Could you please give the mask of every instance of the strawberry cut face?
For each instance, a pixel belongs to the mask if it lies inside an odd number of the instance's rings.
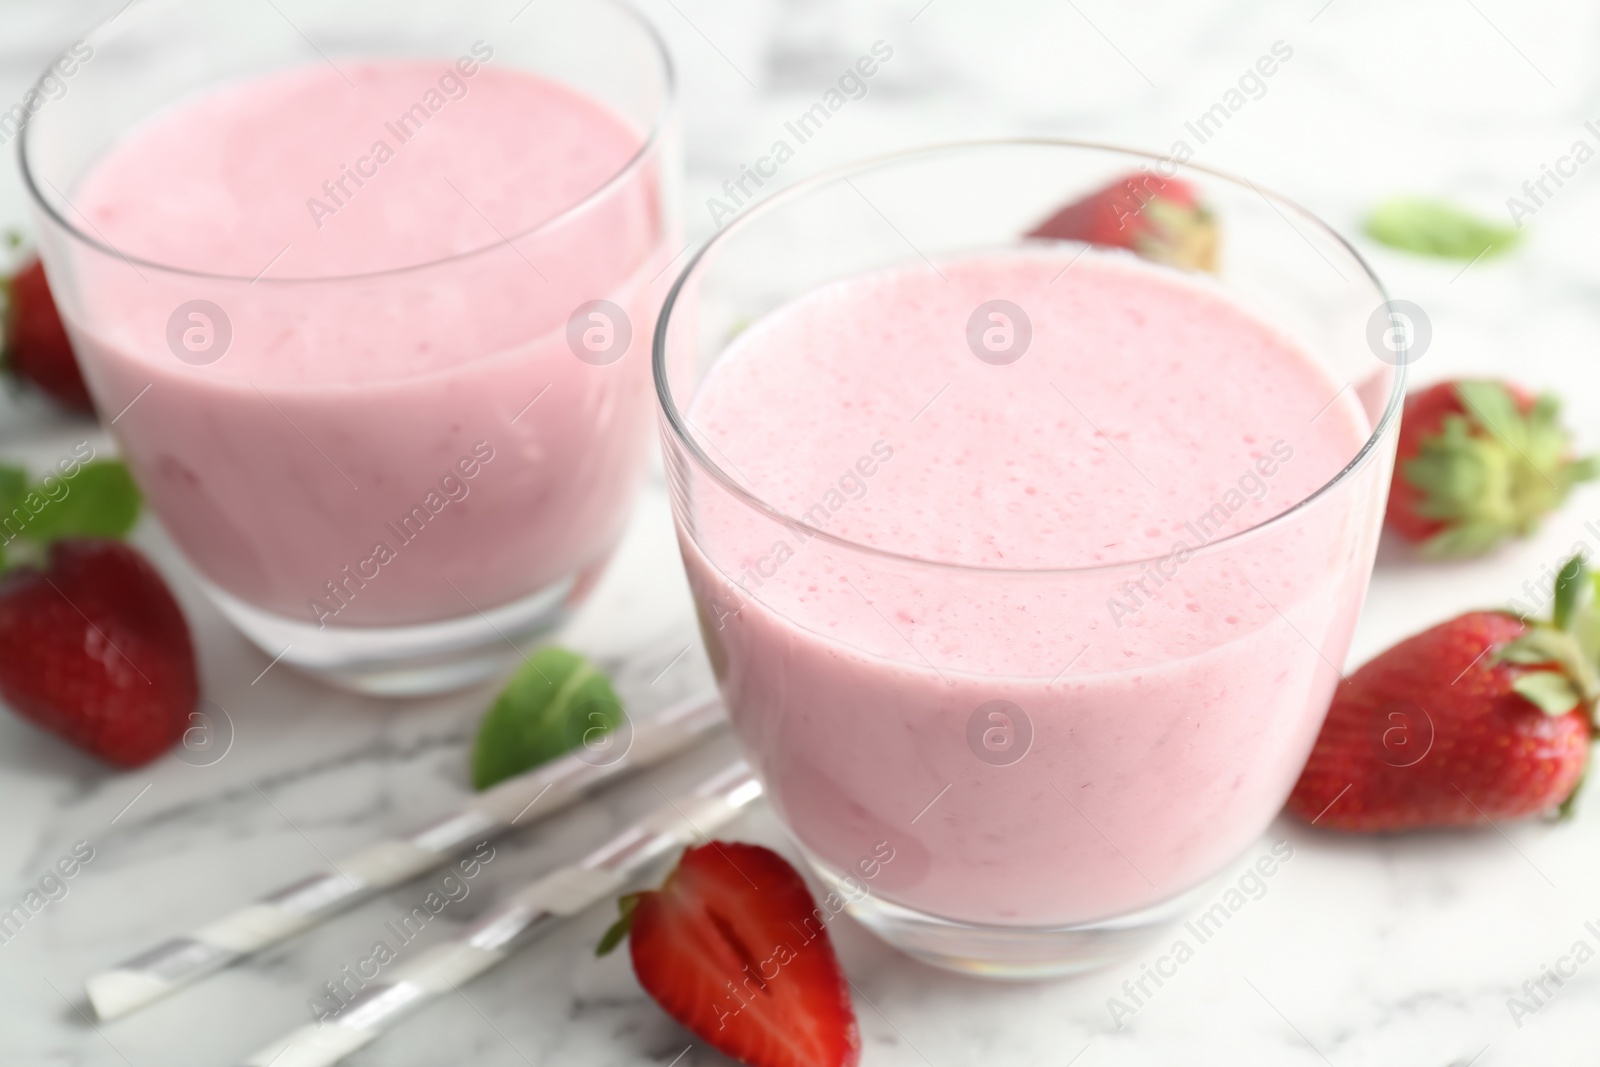
[[[624,897],[622,926],[628,926],[633,967],[642,986],[671,1017],[718,1050],[753,1067],[846,1067],[859,1063],[860,1039],[847,983],[839,967],[827,930],[830,913],[818,908],[803,880],[791,865],[771,850],[755,845],[715,841],[688,851],[660,889]]]

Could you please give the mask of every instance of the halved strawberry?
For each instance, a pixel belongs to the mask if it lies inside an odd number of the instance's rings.
[[[1218,229],[1213,214],[1201,203],[1195,190],[1183,180],[1141,172],[1126,176],[1065,207],[1032,230],[1028,236],[1081,241],[1090,244],[1128,249],[1149,260],[1183,268],[1216,271]]]
[[[714,841],[687,851],[660,889],[623,896],[618,904],[622,915],[596,949],[602,956],[628,935],[633,967],[641,986],[674,1019],[719,1051],[753,1067],[852,1067],[860,1061],[859,1033],[846,981],[837,962],[826,927],[829,915],[819,909],[801,877],[782,857],[761,845]]]
[[[1593,458],[1574,459],[1570,435],[1559,420],[1559,398],[1548,393],[1535,397],[1515,385],[1489,380],[1444,381],[1408,397],[1403,411],[1395,470],[1386,515],[1387,524],[1405,540],[1420,543],[1422,553],[1443,559],[1479,555],[1509,539],[1530,534],[1544,516],[1560,505],[1573,485],[1594,478],[1600,470]]]

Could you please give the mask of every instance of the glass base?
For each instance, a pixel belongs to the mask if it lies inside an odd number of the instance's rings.
[[[1067,976],[1095,970],[1127,959],[1169,930],[1210,887],[1209,881],[1165,902],[1134,913],[1085,924],[1042,927],[973,924],[940,918],[869,895],[860,897],[862,881],[839,875],[802,848],[816,874],[847,903],[846,910],[857,920],[895,948],[923,962],[958,973],[985,978],[1023,981]]]
[[[560,626],[593,583],[584,573],[560,581],[518,601],[453,619],[398,627],[319,627],[256,608],[202,579],[200,584],[225,616],[269,657],[336,686],[366,694],[401,697],[428,695],[463,688],[508,672],[534,640]]]

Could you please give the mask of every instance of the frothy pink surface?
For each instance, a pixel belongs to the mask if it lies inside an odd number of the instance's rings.
[[[601,563],[620,533],[641,470],[649,433],[648,347],[666,238],[654,158],[630,168],[645,135],[602,105],[552,81],[497,65],[481,51],[466,60],[348,63],[307,67],[226,86],[163,111],[112,146],[74,193],[78,209],[120,254],[227,279],[170,272],[84,252],[67,316],[101,409],[114,414],[139,397],[114,427],[141,483],[171,533],[210,580],[241,599],[287,616],[315,621],[314,601],[338,610],[332,624],[398,624],[456,617],[514,600]],[[195,367],[175,357],[166,337],[172,310],[194,298],[214,301],[230,320],[233,342],[220,361]],[[567,320],[579,305],[601,298],[622,306],[632,323],[627,352],[603,366],[578,359],[568,345]]]
[[[1355,455],[1370,429],[1360,407],[1294,343],[1207,285],[1121,257],[1091,251],[1062,273],[1072,254],[1038,250],[975,257],[866,275],[819,289],[769,315],[740,336],[698,390],[691,419],[707,450],[744,487],[782,512],[851,542],[935,563],[902,562],[834,544],[762,517],[701,476],[690,485],[685,551],[709,643],[739,731],[801,841],[826,864],[848,872],[883,839],[899,851],[872,891],[941,916],[977,922],[1056,924],[1120,915],[1190,889],[1234,857],[1280,807],[1312,742],[1354,621],[1374,545],[1370,474],[1345,484],[1294,517],[1192,558],[1190,551],[1280,514],[1324,485]],[[972,309],[999,297],[1022,307],[1032,323],[1032,345],[1010,366],[981,362],[966,341]],[[1011,701],[1031,726],[1032,746],[1015,762],[985,761],[969,743],[969,721],[992,700]]]
[[[414,61],[341,64],[342,76],[323,64],[224,86],[158,115],[118,145],[86,180],[76,206],[127,255],[212,273],[255,275],[272,263],[273,278],[322,277],[392,270],[474,250],[539,224],[576,204],[619,172],[640,147],[641,135],[600,105],[559,84],[468,57],[469,77],[451,63]]]

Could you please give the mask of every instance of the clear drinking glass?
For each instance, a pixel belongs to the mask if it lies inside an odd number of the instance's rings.
[[[26,126],[20,156],[39,225],[42,258],[93,395],[155,512],[224,614],[268,654],[339,684],[377,693],[413,694],[461,686],[500,671],[524,643],[556,626],[589,591],[621,535],[649,455],[651,399],[646,349],[679,234],[672,68],[660,37],[629,5],[608,0],[577,5],[441,4],[433,0],[297,0],[241,5],[212,0],[160,0],[132,5],[87,36],[51,75],[53,92]],[[362,272],[303,276],[263,257],[260,270],[229,277],[117,248],[74,202],[87,173],[132,128],[173,104],[243,80],[323,63],[344,75],[368,59],[422,63],[415,106],[372,123],[347,156],[327,161],[335,188],[297,191],[324,204],[324,214],[366,195],[360,180],[382,181],[386,158],[368,148],[381,139],[396,153],[472,89],[472,71],[529,71],[597,102],[637,134],[643,146],[610,178],[558,215],[518,232],[503,232],[485,211],[485,235],[457,254],[414,261],[400,253]],[[364,335],[378,322],[416,348],[416,360],[377,359]],[[529,143],[543,134],[536,123],[500,131],[507,144]],[[309,222],[283,243],[317,240]]]
[[[1369,581],[1393,454],[1403,384],[1385,295],[1367,267],[1344,241],[1298,206],[1235,178],[1136,152],[1050,140],[940,146],[878,159],[804,182],[754,207],[715,236],[680,275],[663,308],[652,353],[678,537],[708,650],[738,736],[779,814],[820,876],[861,921],[897,947],[940,966],[1003,977],[1064,973],[1106,963],[1157,932],[1252,844],[1282,807],[1319,729]],[[1352,445],[1319,488],[1244,531],[1130,562],[1063,569],[975,567],[916,557],[829,533],[829,499],[808,513],[784,514],[696,426],[693,406],[706,378],[742,331],[799,297],[866,271],[937,264],[976,251],[1011,247],[1057,208],[1130,172],[1180,178],[1196,189],[1222,227],[1217,276],[1204,282],[1293,339],[1327,372],[1329,401],[1349,405]],[[861,424],[863,465],[838,481],[851,498],[891,450],[894,464],[916,462]],[[966,650],[1009,626],[1019,638],[1002,669]],[[1140,591],[1137,626],[1107,608]],[[857,598],[816,592],[820,580],[854,589]],[[855,339],[862,360],[873,358],[871,332]],[[1041,642],[1027,620],[1044,617],[1051,627]],[[936,394],[904,396],[907,415]],[[1195,618],[1228,621],[1197,636]],[[801,436],[786,445],[798,452],[820,445]],[[949,346],[972,344],[953,330]]]

